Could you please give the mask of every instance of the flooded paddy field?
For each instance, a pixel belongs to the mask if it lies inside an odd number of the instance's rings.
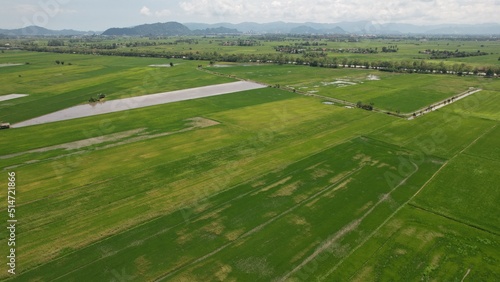
[[[3,101],[5,101],[19,98],[29,96],[26,94],[9,94],[7,95],[1,95],[0,98],[0,102]]]
[[[117,100],[107,101],[76,106],[11,125],[16,128],[53,122],[78,118],[91,116],[133,109],[174,102],[226,94],[242,91],[263,88],[266,86],[260,84],[249,82],[240,81],[236,82],[181,90],[154,94]]]

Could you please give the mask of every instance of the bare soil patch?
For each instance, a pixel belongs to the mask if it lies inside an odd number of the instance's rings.
[[[289,184],[281,188],[277,191],[271,195],[271,197],[275,197],[288,196],[292,195],[293,193],[302,183],[301,181],[296,181],[296,182]]]
[[[281,185],[285,183],[293,177],[290,176],[288,177],[287,177],[266,187],[260,190],[260,192],[264,192],[269,190],[277,186]]]
[[[1,156],[0,159],[6,159],[32,153],[41,153],[56,150],[81,150],[79,151],[73,151],[54,158],[50,158],[48,160],[62,158],[70,155],[83,153],[89,147],[94,146],[92,150],[100,150],[136,142],[161,137],[193,130],[200,128],[204,128],[220,124],[221,123],[200,117],[196,117],[187,120],[186,126],[190,126],[189,127],[173,132],[166,132],[154,134],[148,134],[145,128],[141,128],[87,139],[51,146],[41,148],[17,153]],[[26,161],[24,164],[30,164],[39,162],[40,160],[35,159]],[[142,157],[147,158],[156,157],[155,152],[150,155],[143,155]],[[21,166],[23,164],[20,164],[9,167],[11,169]],[[104,143],[108,143],[110,144],[100,145]]]
[[[102,136],[71,142],[58,145],[41,148],[27,151],[8,155],[0,156],[0,159],[5,159],[31,153],[40,153],[55,150],[61,149],[66,150],[72,150],[79,149],[90,146],[106,142],[116,141],[133,135],[144,131],[145,128],[136,129]]]

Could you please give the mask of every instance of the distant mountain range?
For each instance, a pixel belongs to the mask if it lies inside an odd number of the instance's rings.
[[[134,27],[116,28],[110,28],[103,32],[68,30],[51,30],[41,27],[33,26],[17,29],[0,29],[0,35],[9,36],[53,36],[88,35],[97,34],[119,36],[160,36],[193,35],[240,34],[238,33],[257,34],[267,33],[296,34],[357,34],[362,35],[366,34],[381,35],[477,35],[500,35],[500,24],[479,24],[475,25],[457,24],[451,24],[420,26],[416,25],[392,23],[382,24],[377,24],[370,21],[358,21],[356,22],[322,23],[314,23],[310,22],[302,23],[293,23],[279,22],[263,23],[245,22],[237,24],[227,23],[206,24],[202,23],[187,23],[183,24],[176,22],[172,22],[148,24],[139,25]]]
[[[422,34],[435,35],[500,35],[500,24],[493,23],[491,24],[479,24],[475,25],[457,24],[429,25],[423,26],[408,24],[389,23],[385,24],[377,24],[370,21],[358,21],[356,22],[322,23],[311,23],[313,22],[299,23],[273,22],[260,24],[251,22],[245,22],[237,24],[225,23],[208,24],[198,23],[185,23],[184,25],[191,29],[199,29],[215,27],[224,27],[238,30],[244,33],[286,33],[309,34],[357,34],[362,35],[366,34],[385,35]]]
[[[81,35],[85,35],[100,34],[100,32],[86,31],[79,31],[70,29],[60,30],[50,30],[42,27],[36,26],[29,26],[24,28],[14,29],[0,29],[0,34],[8,36],[60,36]]]
[[[111,28],[103,32],[102,35],[127,36],[164,36],[187,35],[198,35],[221,34],[236,34],[241,33],[237,30],[224,27],[208,27],[204,29],[200,29],[192,30],[186,26],[180,23],[176,22],[168,22],[162,23],[146,24],[128,28]]]

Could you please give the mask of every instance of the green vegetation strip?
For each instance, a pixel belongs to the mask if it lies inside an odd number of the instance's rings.
[[[380,216],[391,209],[392,204],[405,199],[410,193],[401,187],[391,187],[384,178],[373,178],[373,175],[382,174],[393,166],[397,171],[400,164],[397,155],[387,155],[387,145],[380,147],[366,139],[357,139],[312,156],[278,171],[238,186],[208,199],[197,205],[162,217],[139,228],[135,228],[90,247],[78,251],[23,275],[23,279],[47,279],[51,280],[79,278],[90,279],[103,279],[110,277],[113,265],[125,269],[129,275],[149,279],[157,277],[167,269],[171,269],[171,274],[178,278],[186,278],[195,273],[208,273],[201,270],[215,263],[229,264],[234,271],[230,276],[237,278],[269,278],[282,275],[290,269],[286,266],[267,272],[257,273],[247,272],[242,263],[234,259],[236,254],[269,250],[271,244],[276,251],[268,254],[269,262],[282,260],[284,255],[290,259],[290,251],[300,254],[309,250],[308,245],[312,244],[319,246],[316,238],[339,232],[348,226],[353,214],[365,215],[368,226],[358,226],[364,230],[375,223]],[[362,180],[372,179],[370,189],[363,188]],[[304,238],[299,246],[290,245],[290,240],[294,241],[298,238]],[[279,237],[264,243],[269,234],[275,234]],[[423,165],[436,168],[438,164],[430,161]],[[287,231],[281,237],[276,232],[276,228]],[[141,257],[142,250],[149,250],[147,257]],[[257,262],[264,258],[255,253]],[[330,224],[319,224],[323,218]],[[401,157],[410,157],[403,150]],[[397,188],[400,193],[389,193]],[[122,257],[128,257],[128,263],[123,261]],[[382,199],[384,203],[374,204]],[[411,174],[418,173],[412,168]],[[367,208],[359,210],[360,205]],[[205,276],[195,276],[201,279]]]

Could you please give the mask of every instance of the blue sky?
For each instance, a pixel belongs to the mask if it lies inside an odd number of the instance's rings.
[[[270,22],[275,21],[332,23],[342,21],[370,20],[377,24],[390,22],[420,24],[464,23],[468,24],[483,23],[500,23],[500,0],[323,0],[120,0],[2,0],[0,14],[0,28],[18,28],[30,25],[37,25],[52,29],[104,30],[110,27],[124,27],[148,23],[174,21],[183,22],[203,22],[207,23],[228,22],[237,23],[249,21],[260,22]]]

